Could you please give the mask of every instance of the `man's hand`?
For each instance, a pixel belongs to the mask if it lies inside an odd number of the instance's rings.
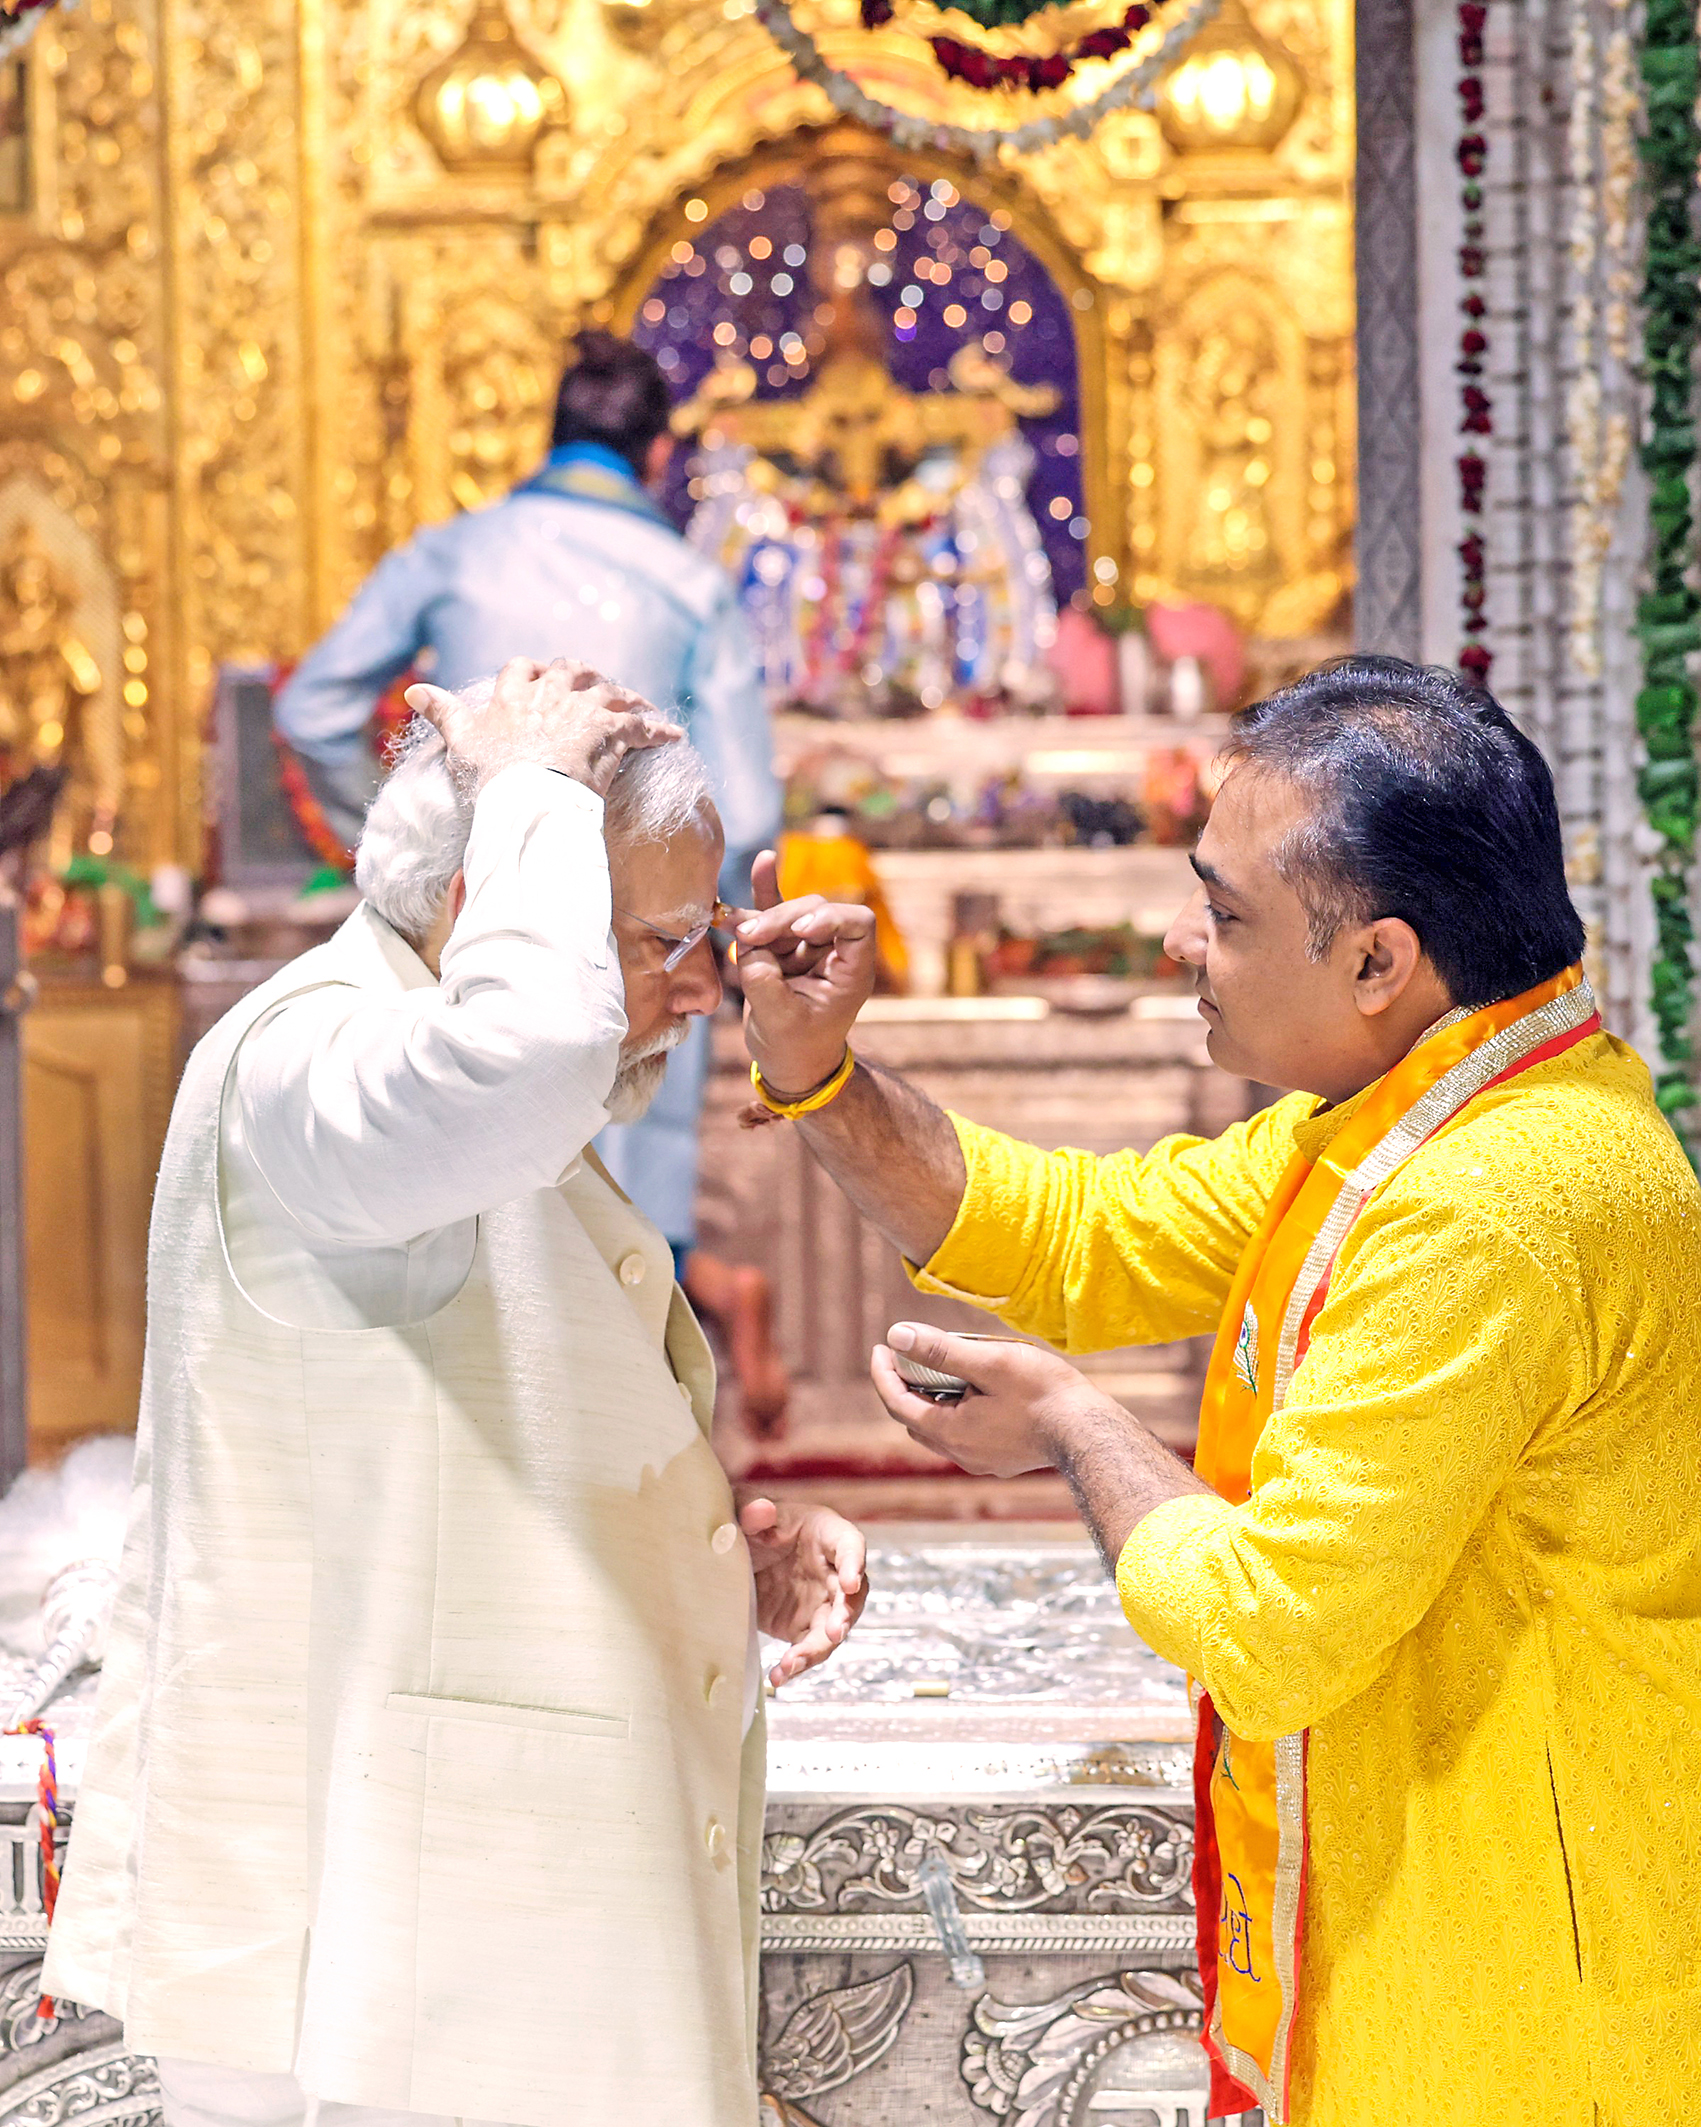
[[[562,772],[605,798],[627,754],[683,738],[683,727],[665,718],[639,697],[613,685],[590,669],[559,659],[546,666],[517,657],[506,664],[486,692],[482,683],[459,694],[421,682],[406,690],[407,705],[433,723],[442,734],[452,761],[464,767],[479,790],[503,768],[520,761]]]
[[[752,867],[756,909],[740,912],[735,929],[738,974],[744,991],[746,1044],[771,1091],[798,1098],[831,1076],[843,1060],[850,1029],[873,988],[876,969],[875,918],[865,906],[827,902],[817,895],[782,903],[778,893],[776,856],[765,851]]]
[[[758,1623],[765,1634],[790,1641],[789,1651],[769,1670],[770,1681],[777,1687],[826,1660],[861,1614],[866,1598],[864,1538],[856,1527],[827,1507],[755,1498],[744,1503],[738,1521],[747,1541],[755,1575]]]
[[[1148,1513],[1168,1500],[1210,1489],[1119,1404],[1095,1388],[1077,1369],[1046,1347],[1011,1339],[952,1336],[922,1324],[898,1323],[872,1355],[871,1378],[887,1410],[920,1442],[974,1474],[1007,1477],[1051,1466],[1061,1471],[1112,1573],[1131,1532]],[[941,1404],[919,1395],[902,1380],[893,1361],[893,1350],[971,1383],[970,1392],[957,1404]]]
[[[1070,1433],[1096,1405],[1120,1412],[1074,1367],[1047,1347],[1015,1339],[958,1337],[922,1324],[898,1323],[889,1331],[889,1343],[874,1347],[871,1364],[872,1382],[889,1412],[916,1440],[973,1474],[1007,1477],[1054,1466]],[[938,1403],[918,1393],[903,1380],[893,1360],[894,1351],[970,1382],[972,1391],[958,1403]]]

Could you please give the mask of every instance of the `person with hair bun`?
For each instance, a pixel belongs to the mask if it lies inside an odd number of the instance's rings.
[[[379,564],[334,627],[301,661],[276,699],[275,720],[336,831],[352,849],[381,774],[368,732],[383,691],[410,669],[453,691],[519,657],[583,663],[679,718],[706,764],[727,843],[721,891],[729,901],[749,902],[751,861],[779,832],[782,808],[768,712],[735,586],[718,564],[679,536],[654,497],[673,453],[669,386],[651,354],[606,330],[585,330],[568,348],[546,461],[500,502],[421,529]],[[667,1237],[693,1302],[724,1328],[747,1419],[763,1431],[783,1420],[788,1383],[770,1341],[767,1281],[755,1267],[726,1265],[695,1248],[699,1126],[710,1043],[703,1023],[672,1057],[661,1093],[641,1123],[611,1125],[598,1148],[619,1182]]]

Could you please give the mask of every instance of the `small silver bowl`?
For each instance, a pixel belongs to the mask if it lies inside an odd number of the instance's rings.
[[[919,1393],[941,1403],[959,1403],[970,1393],[972,1385],[964,1379],[929,1366],[909,1355],[892,1350],[893,1364],[902,1379]],[[1020,1342],[1024,1340],[989,1333],[951,1332],[966,1341],[999,1342]]]
[[[969,1384],[961,1378],[931,1367],[906,1354],[894,1351],[892,1355],[894,1366],[906,1384],[931,1400],[942,1403],[958,1403],[969,1393]]]

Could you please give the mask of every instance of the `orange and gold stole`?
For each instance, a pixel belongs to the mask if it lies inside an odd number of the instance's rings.
[[[1322,1305],[1342,1242],[1369,1196],[1475,1096],[1598,1031],[1600,1019],[1579,967],[1478,1012],[1451,1014],[1378,1083],[1314,1164],[1296,1152],[1241,1260],[1220,1324],[1204,1391],[1196,1469],[1226,1500],[1239,1505],[1251,1496],[1253,1455],[1265,1425],[1283,1405]],[[1286,2127],[1292,2031],[1299,1987],[1306,1878],[1305,1733],[1251,1743],[1221,1729],[1208,1694],[1194,1686],[1199,1720],[1194,1780],[1198,1810],[1194,1880],[1212,2081],[1211,2118],[1262,2107],[1272,2127]]]

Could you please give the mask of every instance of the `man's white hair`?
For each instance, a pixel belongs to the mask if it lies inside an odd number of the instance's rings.
[[[360,893],[399,934],[416,945],[427,935],[464,860],[473,816],[473,795],[451,768],[441,736],[426,719],[415,717],[394,747],[394,766],[367,813],[356,856],[355,883]],[[605,802],[605,835],[609,841],[666,843],[678,835],[714,824],[713,799],[705,763],[689,742],[677,741],[628,754]],[[488,696],[492,682],[481,681],[462,691],[462,698],[475,703]]]
[[[472,820],[472,798],[449,768],[444,740],[427,720],[415,717],[401,736],[393,753],[394,766],[368,809],[357,849],[354,876],[358,891],[400,935],[417,945],[429,932],[464,858]]]

